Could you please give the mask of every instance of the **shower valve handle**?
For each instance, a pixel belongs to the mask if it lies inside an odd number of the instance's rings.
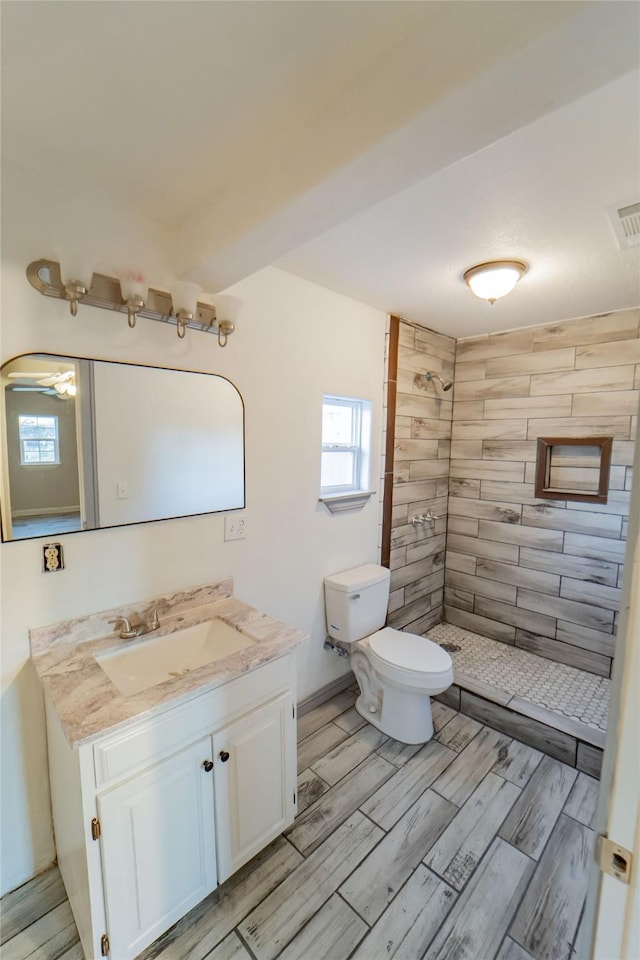
[[[411,518],[411,522],[414,526],[414,527],[418,524],[422,524],[426,522],[433,522],[442,518],[438,515],[433,514],[430,510],[426,514],[418,515]]]

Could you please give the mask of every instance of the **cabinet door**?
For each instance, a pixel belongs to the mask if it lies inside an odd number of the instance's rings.
[[[98,797],[106,910],[111,957],[126,960],[135,956],[211,891],[216,886],[214,819],[213,772],[205,770],[203,764],[212,760],[212,737],[206,737],[154,766],[148,770]]]
[[[230,725],[214,736],[215,771],[216,833],[218,876],[221,883],[278,835],[292,822],[295,814],[296,750],[292,695],[279,698]]]

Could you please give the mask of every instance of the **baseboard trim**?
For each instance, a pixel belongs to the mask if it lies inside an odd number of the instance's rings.
[[[21,519],[35,518],[43,516],[51,516],[80,514],[80,505],[69,505],[71,506],[32,508],[34,509],[15,510],[11,512],[14,518]]]
[[[335,695],[345,689],[351,686],[356,682],[353,672],[349,671],[348,673],[324,686],[322,688],[300,702],[297,709],[298,717],[302,717],[316,707],[330,699]]]

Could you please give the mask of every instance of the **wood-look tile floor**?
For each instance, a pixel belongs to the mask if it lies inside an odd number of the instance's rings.
[[[53,515],[25,518],[12,519],[12,539],[22,539],[43,536],[47,536],[80,531],[82,527],[82,521],[80,513],[72,514]]]
[[[299,719],[299,815],[292,827],[140,955],[146,960],[382,960],[581,960],[574,950],[583,909],[593,837],[592,823],[598,792],[598,781],[439,703],[433,703],[436,737],[424,746],[406,746],[388,738],[362,720],[354,708],[355,692],[346,690]],[[51,869],[2,900],[2,960],[83,960],[76,931],[57,869]]]

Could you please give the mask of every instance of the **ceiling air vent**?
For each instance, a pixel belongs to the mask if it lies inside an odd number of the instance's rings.
[[[607,209],[620,250],[628,249],[640,245],[640,201],[620,207],[614,206]]]

